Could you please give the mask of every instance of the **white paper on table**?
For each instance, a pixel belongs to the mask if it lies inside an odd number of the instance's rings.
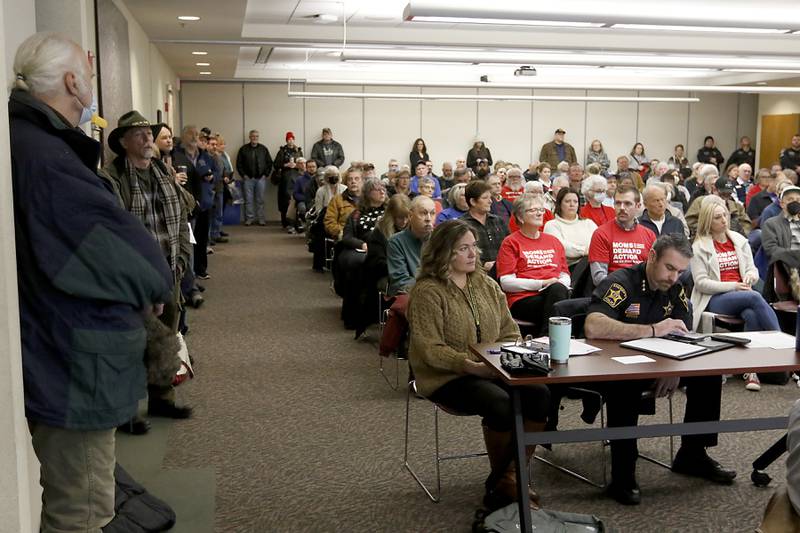
[[[795,337],[785,333],[777,331],[767,331],[765,332],[751,332],[729,333],[724,333],[725,336],[750,339],[750,343],[743,346],[751,348],[791,349],[795,347]]]
[[[656,360],[644,355],[634,355],[632,356],[624,356],[612,357],[611,359],[620,363],[625,364],[634,364],[654,362]]]
[[[570,342],[569,355],[574,356],[585,355],[599,351],[602,349],[573,339],[571,339]],[[535,342],[539,342],[549,346],[549,336],[544,336],[534,339]]]

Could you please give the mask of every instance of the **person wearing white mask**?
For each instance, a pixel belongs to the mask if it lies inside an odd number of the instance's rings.
[[[581,208],[579,213],[581,218],[589,219],[595,222],[598,227],[615,218],[615,212],[613,208],[604,204],[606,197],[606,193],[608,186],[605,178],[596,174],[587,177],[581,184],[581,192],[588,202]]]

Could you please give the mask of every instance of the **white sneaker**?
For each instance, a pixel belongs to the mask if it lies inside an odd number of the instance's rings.
[[[759,379],[756,373],[750,373],[744,375],[746,383],[745,388],[748,390],[756,392],[761,390],[761,387]]]

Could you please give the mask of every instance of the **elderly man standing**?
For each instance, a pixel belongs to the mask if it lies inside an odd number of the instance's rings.
[[[34,450],[41,464],[40,481],[43,488],[42,533],[86,532],[97,533],[114,518],[115,484],[115,428],[132,417],[145,394],[146,374],[143,362],[146,339],[144,315],[160,315],[165,302],[171,301],[173,276],[160,248],[138,219],[120,207],[111,186],[95,173],[102,146],[76,128],[90,120],[92,101],[92,68],[85,51],[67,38],[51,33],[38,33],[25,40],[17,51],[14,64],[16,79],[9,103],[11,154],[25,405]]]
[[[112,181],[124,208],[138,218],[158,245],[171,268],[175,290],[170,301],[166,302],[161,321],[174,332],[178,332],[181,305],[180,296],[180,282],[188,268],[192,249],[189,237],[187,212],[181,208],[180,199],[174,179],[165,164],[154,156],[154,147],[151,123],[135,109],[121,116],[117,127],[108,136],[108,145],[118,156],[106,165],[104,172]],[[174,387],[150,384],[149,388],[148,411],[151,416],[163,416],[173,418],[188,418],[191,414],[191,407],[176,407]]]

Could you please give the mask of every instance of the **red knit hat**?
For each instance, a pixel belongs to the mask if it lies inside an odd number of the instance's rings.
[[[294,140],[295,139],[295,135],[292,133],[294,132],[288,131],[285,136],[285,140],[288,141],[290,138]]]

